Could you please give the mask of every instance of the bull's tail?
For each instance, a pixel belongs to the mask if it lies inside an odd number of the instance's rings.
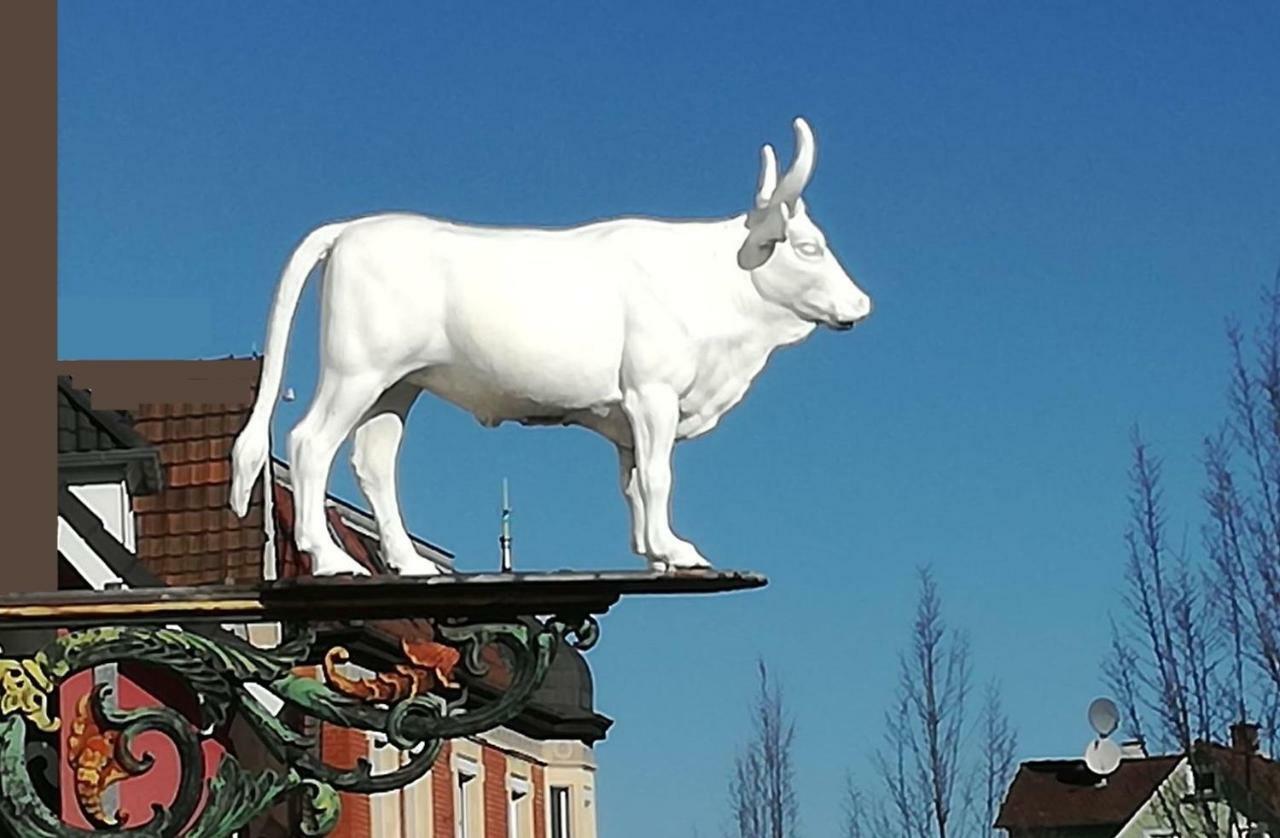
[[[309,275],[316,264],[327,257],[330,249],[348,222],[341,222],[320,227],[307,235],[294,251],[282,274],[269,316],[261,375],[255,402],[249,420],[237,438],[232,451],[232,483],[230,493],[230,506],[237,516],[243,518],[247,513],[253,487],[266,464],[269,452],[270,423],[278,399],[290,330],[300,296]]]

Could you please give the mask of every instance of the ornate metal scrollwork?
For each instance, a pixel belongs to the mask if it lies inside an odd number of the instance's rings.
[[[436,624],[436,640],[404,642],[405,663],[370,678],[348,677],[339,671],[347,652],[338,646],[319,655],[313,630],[293,626],[281,644],[264,650],[230,636],[218,639],[177,629],[137,626],[89,628],[59,636],[29,660],[0,660],[0,820],[15,835],[54,838],[88,835],[212,838],[231,834],[291,794],[301,799],[303,835],[325,835],[336,825],[340,811],[339,792],[374,793],[401,788],[428,773],[444,740],[481,733],[511,721],[525,706],[546,675],[560,642],[587,649],[599,635],[594,618]],[[183,679],[199,698],[198,725],[170,706],[121,711],[101,686],[85,697],[73,719],[55,719],[49,714],[53,690],[73,675],[106,663],[136,662],[165,669]],[[396,770],[376,775],[364,759],[351,769],[338,769],[316,757],[313,738],[289,726],[252,696],[248,684],[257,684],[309,719],[377,734],[414,755]],[[135,740],[145,732],[159,732],[175,745],[181,768],[172,805],[156,809],[144,823],[135,823],[103,805],[106,790],[123,779],[144,774],[152,768],[152,756],[135,752]],[[46,806],[31,781],[26,744],[28,726],[54,732],[60,723],[70,725],[68,761],[74,771],[76,796],[87,819],[99,828],[91,832],[68,825]],[[234,716],[246,724],[284,768],[249,770],[228,753],[207,782],[201,743]],[[487,705],[465,707],[468,680],[483,677],[496,653],[510,676],[502,693]],[[295,671],[319,659],[323,680]]]
[[[51,732],[58,730],[58,723],[49,715],[48,694],[52,688],[42,670],[32,661],[0,660],[0,715],[7,715],[18,712],[24,715],[41,730]]]

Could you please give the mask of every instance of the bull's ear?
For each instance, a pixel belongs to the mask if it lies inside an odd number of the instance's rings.
[[[743,270],[750,271],[757,269],[767,261],[773,252],[776,242],[762,245],[749,240],[743,244],[738,253],[737,260],[739,265]]]
[[[786,220],[780,207],[775,207],[759,214],[751,220],[747,236],[738,253],[737,260],[740,267],[745,270],[753,270],[764,264],[772,254],[777,243],[786,240]]]

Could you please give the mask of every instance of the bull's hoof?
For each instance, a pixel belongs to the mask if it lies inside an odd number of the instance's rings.
[[[649,566],[652,571],[667,575],[696,575],[706,573],[713,570],[712,565],[693,565],[687,566],[673,565],[660,561],[651,562]]]
[[[410,556],[405,556],[394,558],[388,557],[387,562],[392,571],[402,576],[430,576],[439,575],[443,572],[435,563],[417,554]]]
[[[680,542],[676,547],[670,550],[663,556],[650,558],[650,568],[659,572],[670,573],[711,569],[711,563],[691,544],[687,542]]]
[[[318,554],[311,554],[312,576],[318,577],[341,576],[345,575],[358,576],[368,576],[372,575],[370,571],[354,559],[341,551],[336,549]]]

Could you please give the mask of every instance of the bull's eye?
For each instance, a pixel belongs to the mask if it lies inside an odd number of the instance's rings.
[[[799,242],[794,245],[794,249],[802,256],[813,259],[820,258],[823,254],[823,249],[821,245],[812,241]]]

